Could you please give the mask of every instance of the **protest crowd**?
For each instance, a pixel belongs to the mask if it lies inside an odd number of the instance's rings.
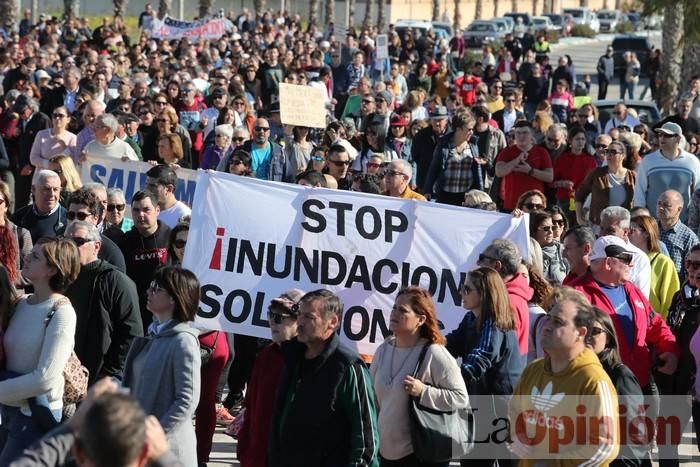
[[[0,466],[66,465],[97,466],[207,466],[217,423],[237,440],[237,457],[242,467],[445,466],[456,460],[463,466],[615,465],[624,466],[678,465],[679,438],[669,442],[656,418],[677,411],[681,434],[692,417],[700,426],[700,167],[695,106],[700,106],[700,77],[691,80],[675,114],[650,129],[621,101],[604,124],[593,102],[579,99],[581,87],[569,56],[552,63],[537,30],[508,35],[502,50],[469,51],[458,33],[451,41],[389,27],[386,55],[378,49],[378,28],[350,28],[339,38],[332,24],[303,26],[300,17],[268,11],[259,19],[247,11],[228,15],[222,37],[209,39],[153,38],[149,27],[157,15],[149,4],[139,18],[140,34],[131,39],[120,17],[91,30],[83,19],[58,20],[44,15],[33,25],[30,13],[0,41],[0,265]],[[491,237],[459,285],[461,323],[446,330],[432,294],[420,284],[405,283],[393,293],[391,310],[386,310],[387,334],[372,355],[353,351],[338,333],[348,304],[327,287],[303,290],[290,279],[284,292],[263,304],[269,330],[266,338],[194,326],[202,295],[201,278],[185,266],[202,251],[187,236],[208,213],[195,210],[178,193],[179,182],[193,169],[259,180],[260,195],[275,182],[304,185],[307,194],[351,191],[370,206],[382,197],[396,198],[397,206],[452,206],[450,216],[491,216],[528,225],[527,249],[506,238]],[[325,128],[287,124],[280,89],[286,83],[324,94],[322,105],[307,112],[323,113]],[[136,190],[95,181],[87,167],[100,159],[145,166]],[[650,420],[643,444],[628,440],[624,407]],[[587,437],[568,437],[583,407],[602,423]],[[508,421],[505,440],[492,435],[495,420]],[[254,200],[233,197],[225,201],[261,210]],[[568,438],[566,450],[547,450],[559,437]],[[609,50],[601,59],[603,75],[612,58]],[[449,217],[439,228],[450,231]]]

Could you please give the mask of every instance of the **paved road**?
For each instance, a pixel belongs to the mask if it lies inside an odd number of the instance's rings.
[[[593,83],[590,94],[596,100],[598,91],[596,73],[596,67],[598,59],[605,51],[606,46],[612,43],[614,35],[610,34],[600,34],[596,40],[590,40],[579,38],[567,38],[562,40],[561,43],[553,45],[552,50],[551,59],[552,67],[556,65],[559,56],[568,55],[572,57],[578,78],[582,79],[583,75],[587,73],[591,76]],[[609,85],[607,99],[619,99],[620,87],[616,81],[614,84]],[[648,33],[650,41],[654,47],[661,47],[661,36],[659,31],[652,31]],[[648,78],[642,78],[637,88],[635,97],[639,98],[640,94],[648,82]],[[648,91],[645,100],[652,100]]]

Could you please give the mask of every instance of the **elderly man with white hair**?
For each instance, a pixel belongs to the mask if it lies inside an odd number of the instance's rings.
[[[16,210],[10,220],[19,227],[25,228],[30,232],[33,243],[42,237],[56,238],[66,225],[67,211],[59,203],[61,188],[61,181],[59,176],[56,172],[44,169],[39,171],[31,187],[34,203]]]
[[[403,159],[397,159],[388,164],[384,172],[384,178],[385,186],[387,190],[386,194],[393,197],[426,201],[426,198],[422,195],[413,191],[409,185],[413,172],[411,164],[407,161]]]
[[[117,158],[123,160],[131,160],[138,161],[139,159],[132,147],[126,142],[117,137],[118,121],[114,115],[110,114],[104,114],[97,117],[93,126],[93,130],[95,135],[95,139],[86,145],[80,159],[83,160],[88,156],[98,156],[112,158]]]
[[[106,105],[102,102],[97,100],[93,100],[88,102],[83,111],[83,118],[84,128],[77,134],[76,141],[74,160],[78,160],[86,145],[95,138],[93,127],[97,117],[105,113]]]

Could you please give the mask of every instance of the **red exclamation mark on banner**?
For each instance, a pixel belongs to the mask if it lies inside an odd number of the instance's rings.
[[[221,265],[222,243],[222,237],[226,230],[222,227],[217,227],[216,233],[217,237],[209,268],[211,269],[220,270]]]

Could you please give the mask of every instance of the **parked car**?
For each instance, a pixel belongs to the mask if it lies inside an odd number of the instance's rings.
[[[600,24],[600,32],[615,32],[618,25],[623,19],[622,15],[619,11],[613,10],[601,10],[596,14]]]
[[[597,33],[599,32],[600,28],[600,24],[598,19],[594,12],[590,8],[584,7],[578,7],[574,8],[566,8],[562,11],[565,13],[571,14],[575,23],[583,25],[587,25]]]
[[[465,46],[473,48],[481,47],[486,44],[492,43],[501,40],[505,37],[505,33],[503,31],[499,32],[497,24],[491,21],[477,20],[470,24],[463,34]]]
[[[405,40],[405,35],[408,30],[412,30],[414,35],[414,39],[428,34],[433,28],[432,24],[428,21],[406,20],[400,20],[395,23],[394,29],[398,34],[402,41]]]
[[[449,41],[454,36],[454,32],[451,24],[447,22],[433,21],[432,24],[433,30],[436,34],[438,39],[446,38]]]
[[[632,100],[625,101],[625,105],[636,112],[639,120],[651,127],[661,120],[662,116],[655,102],[651,101]],[[598,100],[593,102],[599,113],[599,120],[603,128],[610,119],[615,106],[621,101],[615,99],[608,100]]]
[[[514,32],[515,22],[512,17],[506,16],[502,16],[504,17],[500,17],[492,18],[496,20],[501,20],[506,22],[508,26],[507,31],[507,33],[512,33]]]
[[[531,17],[528,13],[510,12],[503,15],[513,19],[514,23],[513,33],[520,37],[527,31],[527,29],[531,24]],[[518,23],[519,19],[522,20],[520,24]]]
[[[546,16],[532,16],[532,27],[535,32],[542,31],[550,32],[558,29],[552,22],[550,18]]]
[[[641,76],[647,76],[647,69],[646,65],[652,52],[653,48],[647,37],[633,34],[623,34],[615,36],[612,42],[614,65],[616,72],[621,71],[625,66],[623,56],[625,52],[634,52],[637,56],[638,61],[641,65]]]
[[[503,33],[504,37],[509,31],[508,22],[501,18],[492,18],[490,21],[496,24],[498,32]]]
[[[643,30],[643,25],[642,21],[641,14],[637,12],[629,12],[624,15],[624,19],[632,24],[634,31],[639,31]]]
[[[550,18],[552,22],[559,30],[561,35],[567,37],[571,35],[571,31],[573,27],[574,23],[573,18],[570,14],[556,14],[550,13],[543,15]]]

